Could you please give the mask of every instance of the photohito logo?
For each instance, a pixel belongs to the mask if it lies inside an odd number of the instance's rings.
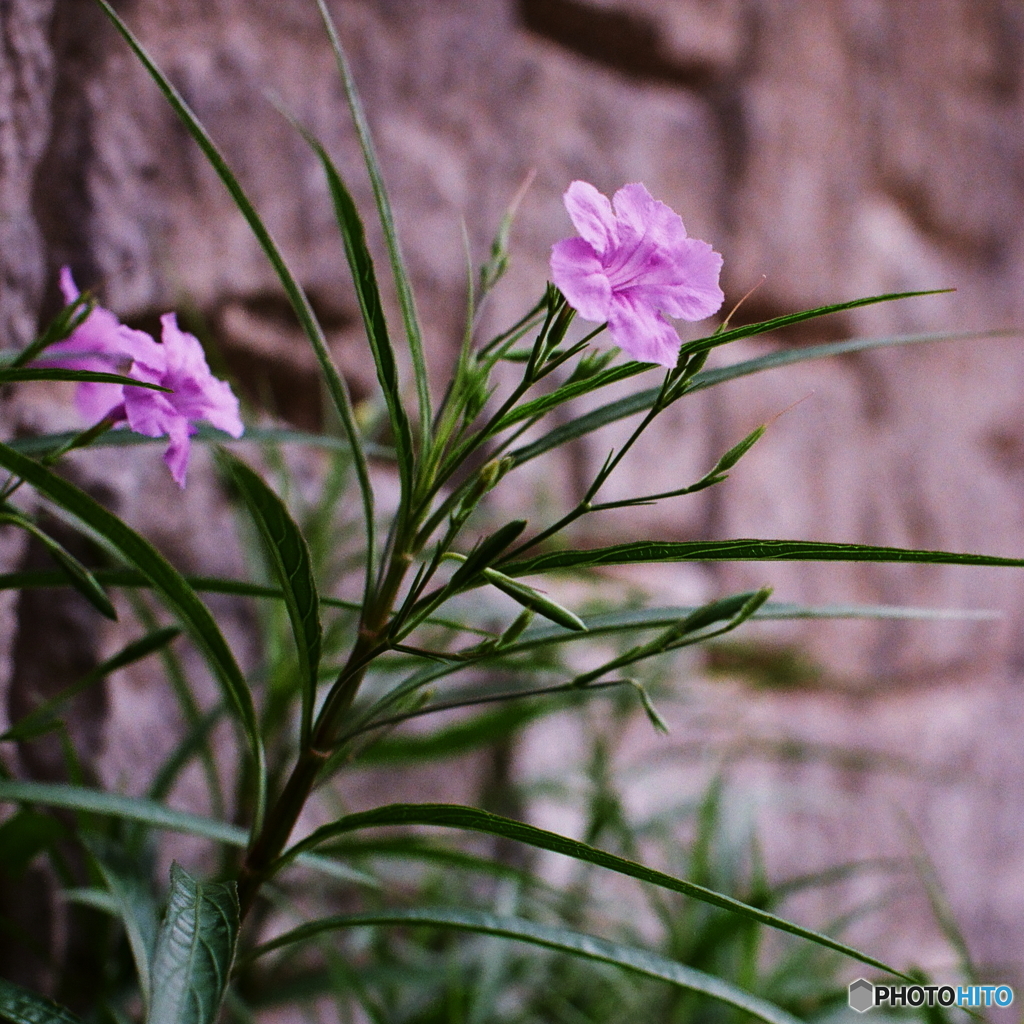
[[[1011,987],[1006,985],[969,985],[965,986],[913,985],[875,985],[861,977],[849,985],[848,1000],[850,1007],[861,1014],[874,1007],[885,1006],[891,1007],[950,1006],[973,1008],[1010,1006],[1014,1000],[1014,993]]]

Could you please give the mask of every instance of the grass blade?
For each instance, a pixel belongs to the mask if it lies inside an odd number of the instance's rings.
[[[514,577],[558,570],[586,568],[607,565],[684,561],[750,561],[775,560],[913,563],[1014,567],[1024,567],[1024,559],[942,551],[910,549],[843,543],[760,539],[736,539],[724,541],[665,542],[633,542],[596,549],[553,552],[502,565],[502,572]]]
[[[181,574],[146,540],[83,491],[0,442],[0,466],[15,474],[102,537],[119,556],[139,570],[183,624],[218,680],[243,729],[256,765],[255,819],[261,821],[266,789],[266,761],[251,693],[231,650],[211,614]]]
[[[279,862],[282,866],[295,856],[349,832],[371,827],[425,825],[479,832],[565,855],[676,892],[829,948],[876,968],[901,977],[907,977],[887,965],[829,937],[805,928],[727,896],[555,833],[475,808],[444,804],[395,804],[345,816],[316,830],[285,853]]]
[[[302,328],[313,348],[351,448],[362,497],[369,555],[367,561],[367,589],[371,585],[375,560],[373,494],[359,429],[356,423],[347,386],[334,365],[321,328],[305,293],[287,264],[277,244],[212,139],[178,92],[106,0],[96,0],[146,69],[226,187],[233,201],[246,220],[278,276]]]
[[[295,642],[301,679],[302,721],[302,745],[306,744],[311,729],[322,642],[322,629],[319,610],[319,599],[309,549],[301,532],[278,495],[245,463],[223,450],[219,454],[220,463],[231,475],[259,532],[274,573],[278,580],[287,609]]]
[[[409,278],[400,249],[391,208],[366,117],[337,31],[324,0],[316,1],[333,49],[375,198],[380,222],[383,230],[410,350],[416,382],[424,454],[431,448],[432,405],[422,339]]]
[[[442,907],[392,910],[330,917],[299,927],[257,948],[255,956],[338,929],[381,925],[446,927],[525,942],[615,966],[709,996],[738,1008],[770,1024],[797,1024],[797,1019],[773,1004],[723,980],[641,948],[626,945],[566,928],[547,925],[516,917],[502,916],[484,911]]]

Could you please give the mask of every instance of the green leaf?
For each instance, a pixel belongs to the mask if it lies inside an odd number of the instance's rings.
[[[261,817],[266,787],[266,761],[252,698],[245,679],[228,645],[211,614],[184,578],[151,544],[82,490],[0,442],[0,465],[24,480],[98,534],[124,559],[140,571],[184,625],[219,681],[229,703],[235,710],[248,740],[256,765],[256,819]]]
[[[90,571],[58,542],[29,520],[20,515],[0,513],[0,524],[12,525],[24,530],[37,539],[62,569],[68,582],[76,590],[96,609],[107,618],[116,621],[117,617],[116,611],[103,589]]]
[[[529,943],[612,965],[718,999],[771,1024],[797,1024],[797,1019],[776,1006],[749,993],[730,983],[647,950],[614,942],[566,928],[542,924],[517,917],[501,916],[483,911],[455,908],[414,908],[329,917],[297,928],[257,948],[254,955],[261,955],[289,944],[312,938],[326,931],[371,925],[416,925],[452,928]]]
[[[278,863],[281,867],[296,856],[345,833],[369,827],[427,825],[479,832],[565,855],[690,897],[837,951],[868,965],[901,977],[906,976],[883,963],[829,937],[805,928],[728,896],[683,880],[558,834],[475,808],[445,804],[394,804],[345,816],[316,830],[285,853]]]
[[[282,500],[248,465],[221,449],[219,456],[221,463],[231,475],[260,533],[269,561],[280,586],[288,612],[297,651],[302,685],[302,742],[304,747],[311,728],[322,643],[322,629],[319,610],[319,599],[309,549],[303,536]]]
[[[360,752],[359,763],[363,765],[384,763],[389,765],[431,762],[437,763],[441,758],[452,758],[512,736],[520,729],[545,713],[541,703],[528,704],[513,703],[496,711],[475,715],[433,732],[389,736]]]
[[[857,352],[913,345],[997,337],[1016,336],[1019,332],[995,330],[983,332],[939,332],[872,338],[856,338],[810,346],[803,346],[784,349],[722,367],[702,371],[694,376],[687,385],[687,393],[699,391],[734,379],[785,366]]]
[[[552,571],[608,565],[682,561],[723,561],[776,560],[870,562],[893,562],[1014,567],[1024,567],[1024,559],[930,550],[921,550],[842,543],[757,539],[736,539],[724,541],[673,542],[641,541],[588,550],[572,550],[552,552],[502,566],[502,572],[514,577]]]
[[[429,450],[432,419],[432,408],[422,338],[409,277],[403,260],[388,196],[366,117],[342,46],[334,24],[324,0],[316,1],[333,50],[373,191],[388,253],[412,360],[417,389],[420,426],[424,440],[424,451]]]
[[[375,362],[377,374],[384,396],[395,441],[404,496],[411,496],[414,471],[414,454],[410,424],[403,404],[395,357],[387,327],[372,258],[366,242],[364,227],[350,193],[325,149],[312,135],[300,128],[302,134],[319,158],[325,171],[355,288],[366,333]]]
[[[0,364],[18,367],[27,365],[51,345],[66,338],[91,315],[96,302],[86,293],[78,296],[59,311],[50,322],[41,335],[19,351],[9,350],[0,355]]]
[[[146,69],[227,189],[233,201],[245,219],[276,273],[319,362],[326,384],[350,445],[361,492],[369,555],[367,562],[367,582],[371,581],[374,558],[374,528],[373,495],[365,454],[347,386],[333,363],[323,332],[306,295],[260,216],[210,136],[175,88],[106,0],[96,0]]]
[[[82,1024],[81,1020],[65,1008],[40,995],[0,978],[0,1017],[15,1024]]]
[[[575,677],[573,684],[580,687],[587,686],[602,675],[671,650],[701,642],[734,630],[754,614],[767,600],[771,592],[768,587],[758,591],[741,593],[711,602],[695,610],[648,642],[637,645],[592,670]]]
[[[814,308],[727,330],[681,345],[679,360],[680,365],[692,354],[706,351],[733,341],[751,337],[831,314],[880,303],[915,297],[920,297],[947,293],[954,289],[935,289],[931,290],[882,294]]]
[[[0,736],[0,741],[26,740],[49,728],[62,708],[81,692],[113,672],[144,658],[167,645],[182,632],[178,627],[161,627],[128,644],[118,652],[21,718],[15,725]]]
[[[453,592],[469,583],[493,563],[500,555],[522,532],[526,525],[526,520],[514,520],[498,529],[492,534],[478,543],[452,577],[447,588]]]
[[[515,407],[503,416],[491,429],[491,433],[496,433],[524,420],[540,416],[566,402],[595,390],[632,377],[652,369],[652,364],[632,361],[600,371],[581,380],[570,381],[552,392]]]
[[[250,840],[247,830],[228,823],[172,809],[161,802],[131,797],[73,785],[22,781],[0,778],[0,802],[39,804],[138,822],[158,829],[194,835],[237,848],[246,848]],[[377,886],[377,881],[364,873],[351,869],[328,858],[314,855],[302,855],[295,863],[342,881],[373,887]]]
[[[690,393],[745,376],[783,366],[867,350],[946,341],[966,340],[978,337],[998,337],[1016,334],[1008,331],[987,332],[953,332],[907,335],[878,338],[858,338],[820,345],[786,349],[724,367],[699,372],[687,384],[685,393]],[[554,429],[537,440],[512,451],[509,456],[519,465],[546,452],[624,418],[645,412],[652,407],[663,390],[659,387],[635,393],[584,414]]]
[[[132,861],[120,851],[109,848],[101,848],[99,843],[88,843],[99,871],[108,888],[116,915],[123,923],[135,965],[145,1006],[149,1007],[151,1000],[151,983],[152,959],[156,945],[159,926],[158,908],[151,889],[150,881],[143,872],[138,861]]]
[[[239,909],[235,884],[196,881],[175,863],[171,870],[171,888],[166,915],[157,938],[152,967],[152,997],[146,1024],[215,1024],[229,979],[239,927]]]
[[[196,434],[191,437],[191,443],[228,445],[260,443],[265,444],[296,444],[328,450],[350,452],[350,444],[347,438],[328,434],[319,434],[289,429],[247,426],[243,437],[236,438],[207,425],[200,425]],[[13,438],[9,443],[12,448],[26,455],[45,455],[80,436],[78,432],[67,432]],[[130,431],[118,430],[105,433],[90,441],[90,447],[128,447],[166,445],[166,437],[153,438]],[[367,443],[363,445],[365,453],[377,459],[394,461],[395,449],[386,446]]]
[[[739,442],[731,448],[719,459],[714,468],[695,484],[686,489],[691,492],[699,490],[703,487],[720,481],[726,478],[728,470],[732,469],[763,435],[767,429],[767,425],[760,425]]]
[[[0,384],[8,384],[35,381],[81,382],[112,383],[127,386],[139,387],[162,392],[170,393],[172,389],[119,374],[100,371],[92,371],[55,367],[30,367],[26,368],[0,368]]]
[[[526,608],[569,630],[583,632],[587,630],[586,624],[572,612],[537,590],[510,578],[505,574],[488,567],[482,572],[486,581]]]

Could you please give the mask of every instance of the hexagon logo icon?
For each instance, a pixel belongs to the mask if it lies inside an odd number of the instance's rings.
[[[860,1013],[865,1012],[874,1005],[874,987],[872,983],[863,978],[859,978],[849,985],[848,998],[849,1006],[854,1010]]]

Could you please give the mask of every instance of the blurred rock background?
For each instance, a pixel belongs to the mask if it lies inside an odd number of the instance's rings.
[[[1005,0],[330,0],[374,129],[417,294],[438,388],[460,337],[464,292],[463,221],[476,259],[482,259],[505,206],[530,171],[537,171],[514,230],[514,265],[490,312],[497,325],[524,310],[545,279],[549,245],[570,232],[560,195],[574,177],[607,191],[640,179],[725,257],[724,283],[729,305],[766,277],[738,316],[751,320],[876,292],[956,286],[956,293],[853,311],[721,355],[722,359],[842,337],[1024,325],[1024,6]],[[761,801],[768,864],[782,872],[875,854],[927,850],[975,959],[992,979],[1024,986],[1024,713],[1023,574],[1008,570],[738,564],[662,571],[651,577],[657,599],[682,601],[770,581],[779,600],[819,603],[849,601],[998,609],[1000,623],[810,624],[765,636],[718,667],[730,679],[709,690],[702,727],[679,723],[683,738],[730,754]],[[272,412],[303,428],[320,421],[315,367],[269,267],[219,182],[92,0],[0,0],[0,346],[23,345],[57,302],[56,271],[65,263],[129,323],[153,327],[157,313],[176,307],[205,324],[242,384]],[[578,534],[588,544],[639,533],[667,538],[767,536],[937,547],[1019,556],[1024,552],[1024,351],[1017,337],[875,351],[756,376],[703,394],[670,415],[613,484],[619,492],[685,483],[756,425],[785,412],[723,487],[622,518],[592,519]],[[332,60],[312,0],[122,0],[121,11],[220,144],[309,291],[357,399],[373,386],[324,183],[312,157],[268,99],[272,93],[329,146],[368,216],[372,206]],[[182,496],[152,459],[103,451],[76,461],[74,472],[190,569],[239,572],[230,523],[201,456]],[[98,659],[104,635],[81,611],[0,596],[0,716],[16,717],[28,690],[64,684],[33,677],[33,659],[48,648],[56,668]],[[84,748],[114,784],[158,733],[165,696],[135,679],[99,693],[83,725]],[[918,962],[945,955],[924,907],[896,908],[871,948]],[[4,393],[0,413],[5,433],[67,427],[66,391]],[[544,470],[550,500],[567,501],[615,442],[615,430]],[[758,666],[784,657],[792,644],[815,669],[768,688]],[[0,538],[4,571],[30,559],[17,538]],[[41,778],[59,769],[24,751],[21,770]],[[202,517],[211,527],[203,535],[183,526]]]

